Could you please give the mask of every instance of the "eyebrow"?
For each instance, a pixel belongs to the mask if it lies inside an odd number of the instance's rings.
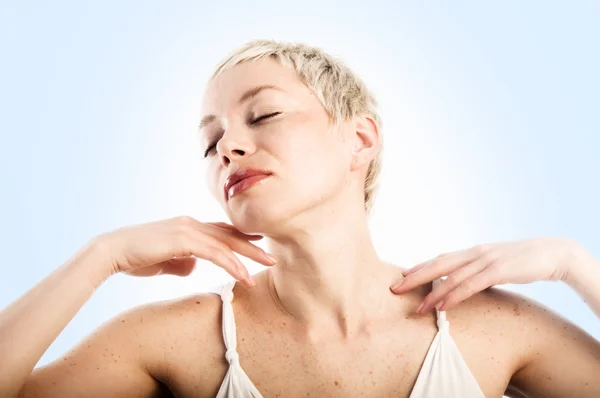
[[[274,85],[270,84],[263,85],[257,86],[248,90],[242,94],[238,101],[238,105],[254,97],[264,90],[271,89],[278,90],[284,92],[284,90]],[[203,117],[200,122],[199,127],[200,130],[212,122],[216,119],[216,115],[210,114]]]

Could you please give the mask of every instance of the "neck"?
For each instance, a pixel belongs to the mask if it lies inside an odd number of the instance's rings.
[[[388,315],[394,295],[389,289],[392,282],[400,280],[402,269],[379,259],[371,240],[365,211],[354,211],[342,212],[339,207],[326,218],[317,218],[319,222],[307,222],[310,228],[295,229],[294,235],[278,236],[271,236],[267,243],[269,252],[277,258],[278,263],[268,270],[269,288],[276,304],[281,311],[300,323],[315,336],[326,330],[329,334],[338,332],[346,338],[359,333],[373,320]]]

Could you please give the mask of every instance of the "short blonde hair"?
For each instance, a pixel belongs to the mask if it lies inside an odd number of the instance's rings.
[[[270,57],[285,66],[293,68],[302,82],[315,94],[328,114],[331,121],[336,125],[357,115],[369,114],[381,129],[381,121],[377,109],[377,101],[361,79],[355,74],[340,60],[326,53],[321,49],[299,43],[289,43],[270,40],[252,40],[235,50],[219,63],[210,79],[210,81],[226,70],[240,63]],[[369,165],[364,185],[364,203],[365,211],[370,214],[373,206],[375,194],[378,188],[378,179],[381,167],[381,150]],[[380,133],[380,149],[383,143]]]

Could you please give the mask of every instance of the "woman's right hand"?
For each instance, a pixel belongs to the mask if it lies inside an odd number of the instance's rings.
[[[232,225],[220,222],[201,222],[189,216],[180,216],[174,218],[120,228],[113,231],[104,233],[95,238],[95,242],[109,255],[112,267],[112,274],[121,272],[136,276],[151,276],[165,274],[187,276],[194,270],[197,258],[208,260],[222,268],[235,278],[250,287],[254,284],[247,270],[234,253],[235,252],[270,267],[275,264],[264,250],[249,242],[262,239],[261,235],[247,235],[239,231]]]

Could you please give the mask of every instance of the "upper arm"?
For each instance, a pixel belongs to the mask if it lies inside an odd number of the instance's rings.
[[[140,397],[158,397],[164,394],[164,387],[153,377],[151,369],[159,359],[159,350],[156,324],[160,321],[155,305],[144,305],[125,312],[104,323],[60,358],[44,366],[34,369],[20,393],[19,398],[46,397],[111,397],[115,396]]]
[[[514,391],[520,391],[528,397],[574,397],[583,398],[600,397],[600,343],[582,329],[567,320],[552,310],[533,300],[516,294],[512,294],[515,305],[519,307],[521,315],[514,321],[518,323],[519,336],[525,344],[524,348],[522,366],[512,375],[511,384]]]

